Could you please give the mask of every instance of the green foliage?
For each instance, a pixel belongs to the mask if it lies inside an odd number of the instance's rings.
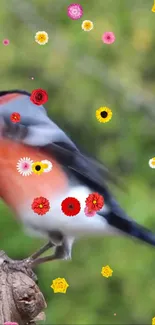
[[[150,1],[123,1],[104,1],[98,0],[80,1],[84,11],[84,17],[79,21],[73,21],[66,16],[66,8],[70,3],[66,1],[17,0],[1,1],[0,19],[1,23],[0,35],[1,41],[6,38],[10,39],[10,46],[1,46],[1,89],[24,89],[30,91],[40,87],[47,90],[49,94],[49,101],[46,106],[49,114],[75,141],[81,148],[96,157],[110,167],[113,172],[121,176],[129,189],[128,193],[123,193],[119,190],[113,189],[117,198],[129,215],[155,232],[155,206],[154,202],[155,188],[155,171],[148,166],[148,160],[155,155],[154,148],[154,122],[155,114],[154,110],[155,62],[153,58],[155,46],[154,26],[155,14],[151,12],[152,5]],[[155,253],[154,249],[135,240],[116,237],[117,238],[102,238],[84,239],[76,243],[73,250],[73,262],[54,262],[39,267],[38,274],[40,285],[48,304],[46,324],[105,324],[150,324],[152,318],[155,314],[154,302],[155,270]],[[1,247],[13,258],[24,258],[33,252],[42,244],[41,240],[30,238],[24,235],[22,228],[13,220],[11,212],[2,202],[0,208],[0,229]],[[95,110],[101,106],[109,106],[113,112],[113,119],[105,125],[98,123],[95,117]],[[70,286],[65,295],[59,294],[54,294],[50,286],[55,277],[65,277]],[[34,42],[34,35],[39,30],[45,30],[49,35],[49,43],[43,47]],[[116,42],[109,46],[102,43],[101,36],[106,31],[113,31],[116,36]],[[82,32],[81,27],[81,22],[86,19],[94,21],[94,28],[90,33]],[[113,270],[113,276],[108,279],[101,277],[101,267],[108,264]],[[35,80],[30,80],[33,75]]]

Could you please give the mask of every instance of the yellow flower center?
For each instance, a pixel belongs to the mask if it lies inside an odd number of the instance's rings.
[[[152,165],[155,165],[155,160],[153,160],[152,163]]]
[[[43,164],[43,168],[45,169],[48,168],[48,164],[44,163],[46,164]]]
[[[46,39],[45,35],[41,34],[40,36],[39,34],[38,40],[41,42],[45,41]]]
[[[101,113],[101,117],[104,118],[105,118],[109,115],[108,114],[106,111],[102,111]]]
[[[91,24],[89,23],[85,23],[84,28],[86,29],[90,29],[91,28]]]
[[[41,208],[43,208],[43,205],[41,204],[38,206]]]
[[[59,284],[58,282],[58,286],[61,288],[65,287],[64,286],[64,283],[60,282]]]
[[[94,199],[93,204],[96,204],[98,202],[95,200]]]

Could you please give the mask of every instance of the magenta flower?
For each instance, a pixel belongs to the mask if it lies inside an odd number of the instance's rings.
[[[9,46],[10,41],[8,39],[4,39],[3,41],[3,45],[7,46],[8,44]]]
[[[105,32],[102,36],[102,41],[106,44],[111,44],[115,42],[115,36],[113,32]]]
[[[69,17],[73,20],[77,20],[81,18],[83,14],[83,9],[81,5],[79,4],[72,4],[68,6],[67,11]]]
[[[96,213],[96,211],[95,210],[91,210],[86,206],[84,210],[85,215],[88,217],[93,217]]]
[[[9,321],[7,322],[6,322],[2,325],[17,325],[19,324],[15,322],[11,322]]]

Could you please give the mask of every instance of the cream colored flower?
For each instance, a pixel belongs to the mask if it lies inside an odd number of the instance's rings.
[[[63,293],[65,294],[67,289],[69,286],[66,280],[64,279],[66,278],[55,278],[57,279],[53,280],[53,282],[51,286],[52,290],[53,288],[54,293]]]
[[[53,166],[51,162],[48,160],[42,160],[41,163],[43,164],[44,172],[46,173],[51,171]]]
[[[155,168],[155,157],[151,158],[149,161],[149,165],[151,168]]]
[[[81,26],[84,31],[88,31],[87,32],[92,30],[94,26],[93,22],[89,20],[84,20],[86,21],[83,21]]]
[[[108,278],[108,277],[112,276],[113,271],[109,266],[108,264],[107,266],[103,267],[102,268],[101,273],[104,277]]]
[[[49,38],[47,33],[44,31],[38,31],[35,36],[35,41],[40,45],[46,45],[44,44],[48,43]]]

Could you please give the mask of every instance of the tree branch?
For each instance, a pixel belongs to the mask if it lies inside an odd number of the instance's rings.
[[[28,264],[23,264],[20,271],[20,261],[14,261],[9,258],[3,251],[0,251],[0,325],[8,321],[12,322],[16,322],[20,325],[32,324],[35,325],[37,320],[45,320],[45,315],[43,309],[47,307],[44,297],[36,283],[32,280],[31,276],[33,272]],[[18,268],[15,267],[16,263],[18,263]]]

